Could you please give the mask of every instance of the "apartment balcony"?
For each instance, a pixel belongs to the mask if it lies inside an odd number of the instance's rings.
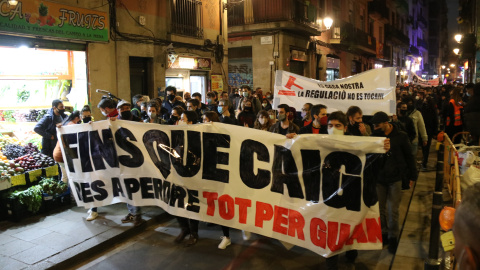
[[[243,32],[269,30],[285,29],[310,36],[316,36],[321,35],[321,28],[318,22],[321,19],[318,7],[312,4],[307,5],[304,1],[296,0],[256,0],[254,1],[232,2],[228,9],[228,28],[229,34]]]
[[[368,5],[368,10],[369,14],[373,19],[383,21],[381,22],[387,23],[389,20],[389,14],[388,9],[386,5],[386,1],[378,0],[374,0],[373,2],[369,2]]]
[[[336,23],[332,28],[331,32],[332,34],[330,41],[331,44],[335,44],[342,45],[350,50],[358,51],[359,50],[367,54],[376,55],[376,40],[374,37],[359,29],[350,23],[343,21],[339,22],[341,23]]]
[[[403,46],[408,47],[410,43],[410,39],[401,31],[392,26],[393,25],[386,24],[385,27],[385,37],[387,41],[390,41]]]
[[[428,44],[425,40],[417,38],[417,46],[420,47],[425,48],[423,49],[428,50]]]
[[[201,39],[203,38],[203,31],[202,2],[198,0],[173,0],[171,6],[171,15],[172,19],[171,24],[171,33],[174,34],[196,38]]]
[[[417,19],[418,22],[422,25],[423,25],[424,28],[428,27],[428,23],[426,19],[422,16],[419,16]]]

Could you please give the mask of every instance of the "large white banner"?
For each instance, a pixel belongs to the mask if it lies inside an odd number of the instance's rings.
[[[87,208],[124,202],[139,206],[156,205],[175,215],[223,225],[264,235],[307,248],[323,256],[329,256],[353,249],[381,249],[381,230],[375,184],[371,177],[365,177],[380,153],[384,153],[382,138],[326,135],[299,135],[293,139],[263,131],[219,123],[178,126],[139,123],[119,120],[94,122],[90,124],[64,126],[57,130],[61,142],[68,178],[78,205]]]
[[[322,104],[328,106],[328,112],[339,111],[346,112],[349,107],[353,105],[359,106],[362,110],[364,115],[372,115],[379,111],[383,111],[389,114],[396,114],[395,90],[396,84],[394,68],[382,68],[370,70],[347,78],[327,82],[325,81],[319,81],[281,70],[277,70],[274,89],[275,93],[272,107],[276,108],[280,104],[286,104],[293,107],[297,110],[301,110],[305,103]]]
[[[408,81],[415,85],[417,85],[425,87],[435,87],[439,85],[439,78],[435,79],[427,80],[423,79],[415,73],[411,71],[408,80]]]

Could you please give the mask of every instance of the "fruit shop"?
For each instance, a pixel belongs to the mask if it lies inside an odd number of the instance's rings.
[[[105,12],[74,7],[52,2],[32,0],[26,1],[12,1],[0,0],[0,53],[2,60],[0,64],[0,214],[0,219],[8,217],[16,219],[25,215],[41,211],[57,199],[63,201],[67,186],[57,180],[58,167],[51,158],[41,154],[41,137],[33,131],[36,124],[50,110],[53,99],[61,99],[67,110],[79,110],[90,101],[88,87],[86,47],[89,42],[108,42],[108,18]]]

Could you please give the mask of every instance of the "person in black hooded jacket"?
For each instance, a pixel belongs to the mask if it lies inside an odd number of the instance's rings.
[[[62,101],[58,99],[52,100],[52,108],[48,110],[47,114],[35,125],[34,131],[38,134],[42,136],[42,153],[51,157],[53,156],[53,151],[57,143],[56,127],[62,123],[67,117],[65,114],[65,108]]]
[[[390,139],[390,152],[388,156],[384,158],[384,162],[383,166],[379,171],[377,179],[377,192],[379,203],[382,232],[382,238],[386,240],[388,236],[388,249],[390,253],[395,253],[397,247],[399,231],[399,225],[398,221],[399,215],[399,206],[401,199],[401,190],[403,177],[407,177],[410,181],[416,181],[418,175],[417,172],[415,159],[411,150],[410,142],[407,134],[399,129],[396,125],[391,125],[389,116],[384,112],[377,112],[373,117],[371,121],[374,126],[374,131],[372,136],[382,137],[386,137]]]

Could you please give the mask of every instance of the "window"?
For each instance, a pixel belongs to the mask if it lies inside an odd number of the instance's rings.
[[[383,36],[384,32],[383,27],[380,26],[379,29],[379,41],[380,43],[384,43],[383,38]]]
[[[202,8],[202,2],[199,0],[172,0],[171,8],[171,12],[172,20],[171,29],[172,33],[176,34],[189,36],[197,38],[203,38],[203,31]]]

